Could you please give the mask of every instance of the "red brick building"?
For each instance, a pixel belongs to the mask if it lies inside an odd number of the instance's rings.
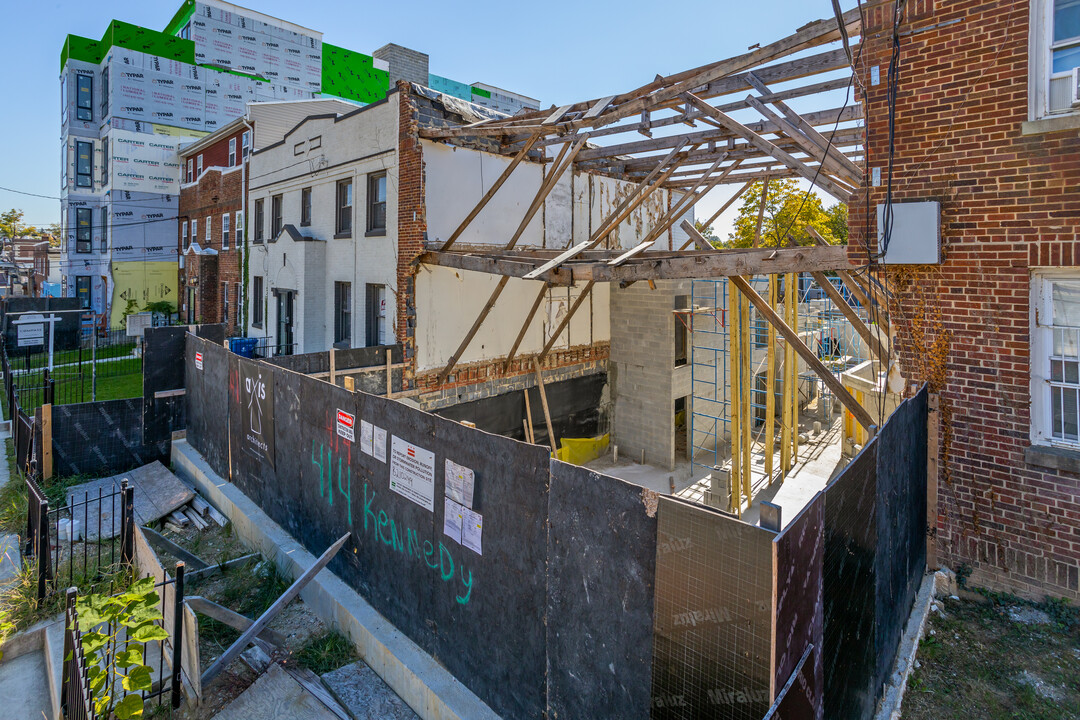
[[[889,80],[896,79],[894,158],[891,187],[895,202],[940,201],[942,263],[930,266],[894,266],[879,274],[894,294],[891,311],[903,374],[911,381],[927,381],[939,396],[936,519],[931,528],[939,564],[972,569],[972,583],[1040,598],[1049,595],[1080,599],[1080,462],[1078,344],[1080,329],[1080,116],[1075,65],[1080,65],[1080,4],[1051,0],[921,0],[909,3],[894,34],[894,1],[865,2],[863,45],[858,65],[867,122],[868,187],[851,204],[850,227],[855,257],[865,265],[864,238],[876,236],[875,208],[884,201],[889,180]],[[898,40],[898,72],[890,79],[895,36]]]
[[[230,335],[243,329],[243,284],[242,261],[244,202],[246,183],[245,167],[251,144],[252,129],[240,118],[180,151],[182,180],[179,205],[178,244],[181,260],[179,270],[180,318],[188,322],[226,323]]]

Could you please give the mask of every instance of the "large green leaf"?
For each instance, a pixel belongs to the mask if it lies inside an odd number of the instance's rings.
[[[115,715],[118,720],[127,720],[130,718],[139,718],[143,716],[143,702],[141,698],[138,694],[133,694],[125,696],[115,707],[114,710]]]
[[[141,665],[131,670],[123,679],[122,684],[123,688],[129,692],[149,691],[152,687],[151,668],[146,665]]]
[[[125,650],[117,653],[116,658],[116,665],[121,668],[126,668],[143,664],[143,653],[141,645],[132,645]]]
[[[135,629],[129,636],[130,640],[143,643],[148,642],[165,640],[169,637],[169,633],[163,628],[154,624],[148,624]]]
[[[81,641],[84,653],[88,654],[95,653],[106,645],[112,636],[92,631],[82,634]]]
[[[139,606],[129,615],[122,620],[122,624],[129,628],[136,628],[146,623],[162,619],[162,613],[158,610],[156,606]]]

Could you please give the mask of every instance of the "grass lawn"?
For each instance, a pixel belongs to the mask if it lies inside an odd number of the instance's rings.
[[[102,376],[102,373],[119,370],[115,368],[98,366],[96,401],[142,397],[143,392],[142,381],[142,358],[124,362],[122,374]],[[58,368],[53,375],[56,387],[56,404],[72,404],[80,402],[91,402],[93,395],[93,380],[88,363],[83,368],[81,378],[74,374],[65,376],[63,368]],[[35,371],[28,375],[21,375],[19,381],[31,386],[39,386],[43,384],[43,372]],[[41,391],[27,394],[30,401],[24,411],[30,413],[40,404]]]
[[[1033,720],[1061,720],[1080,717],[1080,609],[1055,602],[1033,604],[1009,597],[987,593],[986,603],[973,600],[943,600],[943,616],[932,612],[917,655],[918,667],[912,672],[903,702],[903,720],[939,720],[943,718]]]

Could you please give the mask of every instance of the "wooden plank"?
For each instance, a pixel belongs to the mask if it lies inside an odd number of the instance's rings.
[[[836,157],[832,152],[826,153],[825,147],[820,147],[808,137],[798,128],[786,119],[779,116],[754,97],[748,95],[747,102],[763,116],[778,126],[783,133],[797,144],[802,151],[819,162],[831,173],[837,175],[851,184],[857,186],[861,185],[861,178],[857,178],[843,165],[837,161]]]
[[[573,107],[572,103],[558,108],[547,117],[540,125],[551,125],[556,123]]]
[[[419,256],[418,260],[419,264],[435,265],[483,273],[542,280],[550,285],[567,286],[574,284],[571,272],[553,266],[536,274],[538,267],[535,263],[510,260],[479,253],[466,254],[455,252],[429,251]]]
[[[831,180],[816,173],[802,162],[751,130],[722,112],[717,110],[704,101],[690,93],[686,93],[687,99],[700,109],[713,117],[730,130],[763,152],[777,159],[792,170],[811,182],[816,184],[839,200],[846,203],[850,201],[850,193],[839,188]]]
[[[538,357],[539,362],[543,362],[546,357],[558,338],[569,323],[571,319],[586,298],[590,293],[595,283],[590,280],[585,286],[580,294],[562,320],[556,330],[548,340]]]
[[[782,371],[781,447],[781,458],[780,469],[785,475],[792,469],[791,454],[791,443],[793,414],[792,410],[793,398],[797,398],[797,366],[793,346],[785,341]],[[789,273],[784,276],[785,295],[783,302],[783,311],[786,318],[791,318],[791,308],[796,306],[794,301],[797,290],[797,273]]]
[[[286,666],[282,666],[286,672],[330,711],[339,720],[354,720],[348,712],[334,697],[314,672],[305,668],[294,668]]]
[[[525,419],[526,439],[530,444],[535,444],[535,438],[533,432],[533,423],[531,411],[531,403],[527,387],[524,391],[524,395],[526,415]]]
[[[386,372],[386,397],[389,398],[393,396],[392,385],[392,351],[387,349],[386,354],[385,374]]]
[[[186,395],[186,389],[182,388],[173,390],[157,391],[154,394],[154,399],[160,399],[172,397],[177,397]]]
[[[846,250],[841,247],[797,247],[790,248],[722,249],[710,252],[692,251],[678,257],[662,257],[654,258],[650,255],[630,261],[619,267],[610,267],[605,263],[580,264],[573,267],[574,278],[599,282],[623,282],[668,279],[714,278],[736,275],[750,275],[837,269],[848,266]]]
[[[514,248],[521,236],[560,178],[573,163],[578,154],[585,145],[589,136],[585,133],[571,146],[565,144],[558,157],[561,158],[569,146],[569,153],[560,165],[557,160],[550,174],[543,182],[540,189],[532,202],[519,226],[506,247],[507,250]]]
[[[882,344],[879,337],[874,333],[870,329],[823,272],[812,270],[811,275],[822,288],[826,295],[841,312],[866,345],[872,358],[882,363],[888,363],[888,351]]]
[[[184,599],[184,603],[190,607],[196,613],[204,615],[242,632],[250,628],[254,621],[243,615],[201,596],[189,596]],[[280,648],[285,648],[286,638],[276,631],[269,628],[265,628],[258,633],[257,638]]]
[[[860,279],[845,270],[836,270],[837,274],[860,303],[869,310],[874,307],[873,318],[885,333],[887,337],[890,332],[890,320],[888,307],[870,298],[868,294],[869,290]]]
[[[599,244],[628,216],[672,174],[677,166],[672,166],[661,178],[651,185],[650,183],[666,164],[670,162],[687,143],[685,141],[677,144],[661,162],[657,164],[626,198],[604,219],[588,241],[573,246],[546,263],[523,276],[527,279],[536,279],[556,268],[564,262]]]
[[[468,226],[490,201],[533,147],[540,136],[537,134],[533,134],[495,182],[488,190],[474,208],[459,225],[440,249],[445,251],[452,247],[457,240]]]
[[[752,443],[753,433],[752,400],[755,378],[751,365],[753,350],[751,338],[750,306],[746,295],[740,292],[741,342],[741,355],[739,360],[742,365],[742,408],[740,416],[743,424],[741,435],[743,445],[741,457],[743,465],[741,475],[742,489],[741,487],[740,508],[744,499],[748,508],[752,500]]]
[[[53,453],[52,430],[52,403],[46,403],[41,406],[42,426],[42,446],[41,450],[42,462],[42,478],[46,480],[53,478]]]
[[[606,263],[610,266],[619,266],[631,258],[643,252],[653,245],[655,241],[650,239],[643,242]]]
[[[768,321],[769,321],[810,367],[864,428],[868,428],[876,423],[870,415],[854,398],[835,375],[818,359],[816,354],[802,342],[798,335],[768,304],[751,286],[743,277],[735,275],[730,279]],[[786,292],[790,293],[792,289],[788,288]]]
[[[300,592],[329,562],[351,536],[351,533],[346,533],[321,555],[316,562],[301,575],[234,643],[202,674],[201,682],[204,687],[214,679],[239,656],[246,647]]]
[[[766,402],[764,437],[765,441],[764,455],[765,459],[765,472],[768,484],[772,484],[774,477],[775,427],[776,341],[774,328],[768,323],[766,327],[767,335]],[[768,276],[769,288],[769,306],[775,310],[778,299],[778,277],[774,274]]]
[[[729,511],[737,514],[741,519],[741,471],[742,467],[741,456],[742,449],[741,394],[742,389],[741,372],[741,331],[740,316],[738,310],[740,303],[738,290],[733,283],[728,283],[728,330],[730,347],[730,400],[729,404],[731,447],[731,453],[729,497]]]
[[[508,370],[524,337],[528,330],[542,302],[548,291],[547,285],[542,285],[526,318],[507,356],[504,366],[504,372]]]
[[[336,384],[336,348],[331,347],[329,351],[329,380],[330,384]]]
[[[702,250],[713,250],[715,249],[709,241],[698,231],[696,227],[687,220],[683,220],[679,225],[690,237],[695,246]]]
[[[553,452],[557,451],[556,441],[551,420],[550,411],[540,365],[540,361],[534,356],[533,361],[538,390],[540,395],[548,435],[549,443]]]
[[[509,277],[503,276],[499,280],[494,290],[478,315],[470,329],[437,378],[438,385],[444,383],[456,364],[475,336],[508,282]]]
[[[769,180],[767,179],[762,182],[762,190],[759,202],[759,208],[754,237],[753,246],[758,248],[761,244],[762,236],[762,229],[765,209],[767,202],[769,184]]]
[[[599,100],[587,111],[583,117],[585,119],[595,118],[608,108],[617,95],[612,95]]]
[[[262,559],[259,553],[253,553],[244,556],[210,566],[204,569],[188,571],[185,576],[185,580],[191,580],[202,579],[224,571],[239,567]]]
[[[346,390],[350,392],[355,392],[355,377],[351,375],[345,375],[343,378],[343,385]]]
[[[195,571],[206,569],[210,564],[177,544],[166,538],[151,528],[144,526],[140,526],[148,544],[157,551],[167,553],[180,560]]]

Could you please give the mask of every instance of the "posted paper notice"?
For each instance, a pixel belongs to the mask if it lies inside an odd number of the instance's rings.
[[[378,426],[373,426],[373,450],[375,459],[384,463],[386,462],[386,445],[387,433],[386,429]]]
[[[475,482],[474,471],[447,459],[445,463],[445,494],[456,502],[472,509]]]
[[[467,508],[463,508],[461,540],[461,544],[477,553],[482,556],[482,517],[479,513]]]
[[[414,445],[396,436],[392,436],[390,471],[390,489],[433,513],[434,499],[435,457],[433,452]]]
[[[460,543],[462,534],[463,507],[447,496],[444,500],[444,534],[450,537],[456,542]]]
[[[360,427],[360,448],[362,452],[370,456],[373,454],[373,425],[369,422],[361,420]]]

